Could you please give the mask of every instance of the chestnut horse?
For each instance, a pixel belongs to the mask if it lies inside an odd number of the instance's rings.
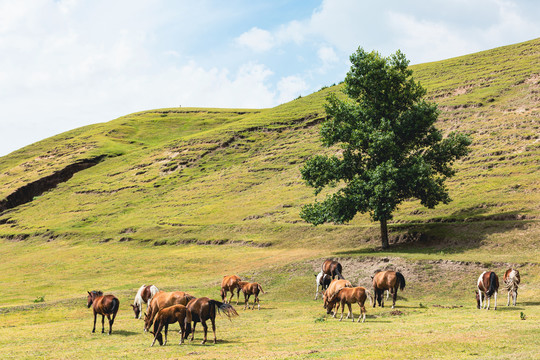
[[[159,291],[152,299],[149,305],[149,312],[147,315],[145,312],[145,319],[144,332],[148,331],[152,325],[154,318],[160,310],[170,306],[180,304],[185,306],[191,300],[195,298],[195,297],[186,293],[181,291],[169,292]]]
[[[89,309],[91,305],[92,306],[94,318],[94,323],[92,333],[95,333],[96,321],[97,314],[102,315],[102,333],[104,333],[104,319],[106,315],[109,322],[109,336],[112,332],[112,327],[117,313],[119,309],[119,300],[115,296],[111,295],[107,295],[103,296],[103,292],[99,291],[88,292],[87,301],[87,306]]]
[[[366,312],[365,305],[364,307],[365,300],[369,297],[371,303],[373,302],[373,298],[370,292],[363,287],[358,287],[350,288],[344,287],[338,291],[333,299],[329,304],[327,310],[327,314],[330,314],[332,308],[335,303],[339,302],[342,310],[340,320],[338,321],[342,321],[344,309],[346,303],[348,305],[349,313],[348,311],[347,319],[351,316],[354,323],[354,316],[352,310],[352,303],[358,303],[360,307],[361,313],[358,319],[358,323],[362,318],[362,322],[365,322]]]
[[[518,270],[511,268],[505,272],[503,278],[503,282],[505,287],[508,292],[508,297],[507,306],[511,305],[510,304],[510,298],[512,295],[513,302],[513,306],[516,306],[518,288],[520,283],[520,275]]]
[[[331,282],[327,290],[323,294],[323,305],[324,309],[331,311],[337,303],[337,308],[332,316],[335,317],[338,309],[339,309],[339,303],[334,302],[334,299],[337,293],[343,288],[347,287],[352,288],[352,284],[347,280],[338,280],[336,279]]]
[[[260,302],[258,296],[260,292],[265,293],[262,288],[260,284],[255,282],[254,283],[244,282],[246,281],[241,281],[237,284],[239,284],[240,288],[244,295],[245,301],[245,306],[244,310],[246,310],[246,308],[249,308],[248,303],[249,299],[251,295],[254,295],[254,301],[252,309],[253,311],[255,304],[256,302],[258,306],[258,310],[260,310]]]
[[[332,280],[331,277],[326,274],[322,271],[318,273],[320,274],[315,275],[316,277],[316,289],[315,300],[317,300],[319,293],[319,285],[321,288],[321,293],[323,293],[327,289],[330,284]]]
[[[234,290],[238,291],[237,292],[237,303],[236,303],[238,306],[240,288],[238,283],[241,281],[240,277],[239,277],[235,275],[231,275],[227,276],[224,276],[222,280],[221,287],[221,295],[222,301],[226,303],[230,303],[231,302],[234,295]],[[228,302],[226,300],[227,292],[231,291],[231,296]]]
[[[238,316],[238,314],[232,305],[207,298],[208,297],[201,297],[203,298],[193,299],[187,304],[187,309],[191,312],[193,324],[191,341],[193,341],[197,322],[201,322],[204,330],[204,338],[201,344],[205,344],[207,340],[207,332],[208,328],[206,321],[210,319],[214,336],[214,340],[213,343],[215,344],[217,340],[216,337],[215,325],[216,307],[218,311],[223,311],[229,319],[233,316]]]
[[[134,302],[131,306],[133,309],[135,316],[135,318],[140,319],[142,315],[142,303],[146,303],[148,312],[148,307],[150,302],[153,297],[159,290],[156,286],[152,285],[147,286],[143,284],[139,289],[135,297]]]
[[[339,262],[328,259],[323,262],[322,267],[322,272],[326,274],[332,278],[333,281],[335,277],[336,276],[340,279],[345,279],[342,275],[342,267],[340,263]]]
[[[477,289],[476,293],[477,307],[478,309],[485,308],[489,311],[490,304],[490,300],[491,296],[494,296],[495,303],[494,310],[496,310],[497,306],[497,295],[499,286],[499,282],[498,277],[494,272],[490,271],[484,271],[480,276],[477,281]]]
[[[183,344],[183,340],[187,338],[191,331],[191,323],[192,319],[191,312],[183,305],[178,304],[160,310],[155,317],[154,326],[154,331],[150,333],[154,334],[154,339],[151,345],[152,347],[157,339],[160,345],[166,345],[167,341],[168,325],[178,322],[181,330],[181,337],[179,345]],[[165,338],[165,342],[163,342],[163,338],[161,332],[164,327]]]
[[[373,277],[373,285],[375,301],[373,303],[373,307],[375,307],[377,302],[380,307],[384,307],[384,291],[389,289],[389,293],[392,294],[393,300],[392,308],[394,308],[397,297],[398,287],[401,291],[405,288],[406,284],[404,276],[400,272],[392,271],[381,271],[376,273]]]

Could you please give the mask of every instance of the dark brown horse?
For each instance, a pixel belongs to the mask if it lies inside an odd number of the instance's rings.
[[[508,292],[508,297],[507,306],[511,305],[510,304],[510,297],[512,296],[513,301],[513,305],[516,306],[517,297],[518,289],[520,282],[520,275],[518,270],[512,268],[508,268],[503,277],[503,282],[504,286]]]
[[[392,271],[381,271],[376,273],[373,277],[373,282],[374,296],[376,301],[373,302],[373,307],[375,307],[377,302],[381,307],[384,307],[384,291],[388,289],[391,295],[392,293],[393,301],[392,308],[394,308],[397,297],[398,287],[401,291],[404,289],[406,284],[404,276],[400,272]]]
[[[221,295],[222,301],[226,303],[230,303],[231,302],[234,295],[234,290],[236,290],[237,294],[237,303],[236,303],[238,306],[240,288],[238,283],[241,281],[240,277],[239,277],[235,275],[231,275],[227,276],[224,276],[222,280],[221,287]],[[226,301],[226,297],[228,292],[231,292],[231,296],[229,300],[230,301]]]
[[[94,323],[92,333],[95,333],[96,321],[97,314],[102,315],[102,333],[104,333],[104,319],[106,315],[109,322],[109,336],[112,332],[112,326],[119,308],[119,300],[115,296],[111,295],[107,295],[103,296],[103,292],[99,291],[88,292],[87,301],[87,306],[89,309],[91,305],[92,306],[94,318]]]
[[[152,347],[157,339],[160,345],[166,345],[167,341],[168,325],[178,322],[181,330],[181,337],[179,345],[183,344],[183,340],[187,338],[191,331],[191,323],[192,319],[191,312],[183,305],[174,305],[160,310],[157,314],[154,323],[154,331],[150,333],[154,334],[154,339],[151,345]],[[163,343],[163,338],[161,332],[164,328],[165,340]]]
[[[498,277],[494,272],[490,271],[484,271],[480,276],[477,281],[477,288],[476,295],[477,307],[478,309],[485,308],[489,311],[490,303],[490,299],[493,295],[495,300],[494,311],[497,307],[497,295],[499,286],[499,282]]]
[[[135,297],[134,303],[130,306],[134,309],[133,310],[136,318],[140,319],[142,314],[142,303],[147,303],[147,312],[148,310],[149,303],[154,295],[159,291],[157,287],[153,285],[142,285],[139,289]]]
[[[373,301],[371,293],[363,287],[356,287],[352,288],[344,287],[339,290],[327,308],[327,314],[331,314],[331,309],[335,303],[339,303],[342,309],[340,321],[342,321],[345,304],[349,305],[348,306],[349,312],[347,316],[347,320],[351,316],[354,323],[354,316],[352,312],[352,303],[358,303],[361,309],[361,313],[358,319],[358,323],[362,318],[362,322],[365,322],[366,310],[364,305],[366,298],[370,297],[369,298],[371,303]]]
[[[256,302],[258,306],[258,310],[260,310],[260,304],[259,299],[258,297],[260,292],[265,293],[262,288],[260,284],[256,282],[252,283],[241,281],[240,280],[239,284],[240,288],[244,295],[245,301],[245,306],[244,310],[246,310],[246,308],[249,308],[248,303],[249,299],[251,295],[254,295],[254,300],[252,310],[254,309],[255,304]]]
[[[145,320],[144,331],[148,331],[152,325],[154,318],[160,310],[170,306],[180,304],[185,306],[191,300],[195,298],[195,297],[186,293],[181,291],[169,292],[159,291],[152,299],[149,305],[149,313],[145,315]]]
[[[345,279],[342,275],[342,267],[340,263],[339,262],[328,259],[323,262],[322,267],[322,271],[325,275],[326,274],[332,278],[332,281],[337,275],[338,279]]]
[[[193,324],[191,341],[193,341],[197,322],[201,322],[204,330],[204,338],[201,344],[205,344],[207,340],[207,331],[208,329],[206,321],[210,319],[214,336],[214,340],[213,343],[215,344],[217,340],[216,337],[215,325],[216,307],[218,311],[223,311],[229,319],[233,316],[238,316],[238,314],[234,308],[229,304],[224,303],[204,297],[200,298],[194,299],[189,302],[187,306],[192,315]]]

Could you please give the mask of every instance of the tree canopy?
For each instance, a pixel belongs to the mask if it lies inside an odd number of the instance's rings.
[[[388,247],[387,223],[400,203],[409,198],[419,199],[422,205],[431,208],[442,202],[446,204],[451,200],[444,181],[456,173],[452,168],[454,161],[467,154],[470,140],[467,136],[454,132],[443,138],[442,132],[435,127],[439,112],[436,104],[425,100],[426,90],[414,80],[405,55],[399,51],[389,57],[383,57],[375,51],[369,53],[360,48],[350,58],[352,65],[344,80],[344,91],[348,98],[343,100],[335,94],[328,95],[325,107],[327,117],[321,127],[321,141],[325,147],[339,146],[339,151],[333,156],[318,155],[308,160],[301,170],[302,178],[319,194],[325,187],[336,186],[336,190],[324,200],[303,206],[300,214],[303,219],[316,225],[327,222],[342,223],[350,221],[356,214],[369,212],[373,220],[381,223],[382,247]]]

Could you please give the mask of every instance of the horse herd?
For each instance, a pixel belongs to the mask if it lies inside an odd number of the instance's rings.
[[[260,310],[259,293],[265,293],[260,284],[243,281],[236,275],[224,276],[222,280],[221,291],[222,302],[205,297],[197,298],[183,291],[175,291],[169,292],[161,291],[154,285],[142,285],[139,289],[131,306],[136,319],[141,319],[143,302],[147,304],[147,310],[144,314],[144,332],[149,331],[153,324],[153,331],[149,332],[154,335],[151,347],[157,340],[161,346],[167,343],[168,325],[179,322],[181,335],[180,344],[191,334],[191,342],[194,338],[196,324],[200,322],[203,326],[204,334],[202,344],[206,344],[208,327],[206,322],[210,320],[214,336],[214,345],[217,340],[215,322],[216,313],[223,313],[229,318],[239,315],[230,303],[236,290],[238,304],[240,291],[244,293],[245,309],[249,308],[249,298],[254,295],[252,310],[257,305]],[[114,295],[105,295],[100,291],[88,291],[87,302],[88,308],[92,307],[94,318],[93,334],[95,330],[97,314],[102,315],[102,333],[104,333],[104,320],[106,315],[109,322],[109,336],[112,332],[112,327],[119,308],[119,301]],[[227,303],[226,298],[228,291],[232,295]],[[164,342],[162,332],[164,332]]]
[[[204,335],[202,344],[206,344],[208,327],[206,321],[210,320],[214,336],[213,343],[217,342],[215,323],[216,313],[223,313],[229,318],[239,315],[231,304],[236,290],[238,306],[240,290],[244,295],[244,310],[249,309],[249,298],[254,295],[252,310],[257,306],[260,311],[259,293],[265,293],[259,283],[242,281],[237,275],[223,276],[221,287],[222,302],[205,297],[197,298],[183,291],[163,292],[153,285],[140,287],[131,306],[137,319],[142,319],[142,304],[147,303],[147,311],[144,315],[144,332],[149,331],[153,324],[153,331],[149,332],[154,335],[151,347],[157,340],[161,346],[167,343],[168,325],[179,322],[181,335],[180,344],[191,334],[191,342],[194,338],[195,326],[199,322],[203,325]],[[340,322],[343,318],[345,305],[349,306],[347,318],[351,317],[354,323],[352,304],[359,304],[361,312],[357,322],[365,322],[366,315],[365,302],[368,298],[374,307],[378,304],[384,308],[384,292],[386,291],[386,300],[392,294],[392,308],[395,307],[398,290],[403,290],[406,284],[404,276],[400,272],[392,271],[376,271],[372,278],[373,294],[363,286],[353,287],[350,281],[343,278],[342,264],[333,260],[324,260],[320,273],[316,275],[316,286],[315,301],[321,291],[325,310],[335,318],[341,306]],[[113,295],[105,295],[100,291],[88,291],[87,306],[93,308],[94,322],[92,333],[95,332],[97,314],[102,315],[102,333],[104,333],[104,320],[106,315],[109,322],[109,335],[111,334],[114,321],[120,305],[119,300]],[[496,310],[499,285],[498,275],[491,271],[484,271],[477,280],[476,298],[478,309],[484,308],[489,309],[491,296],[494,298]],[[508,307],[512,296],[513,305],[516,305],[518,287],[520,283],[520,275],[518,270],[509,268],[503,276],[503,284],[508,293]],[[163,342],[162,330],[166,338]],[[228,292],[230,296],[227,302]]]

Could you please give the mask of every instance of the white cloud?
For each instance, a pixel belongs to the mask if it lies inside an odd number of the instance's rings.
[[[282,103],[293,100],[294,99],[303,93],[308,89],[307,83],[301,78],[297,76],[288,76],[279,80],[277,87],[279,92],[278,101]]]
[[[275,44],[275,39],[273,35],[269,31],[260,29],[255,27],[240,35],[236,40],[239,45],[247,47],[257,52],[262,52],[270,50]]]

